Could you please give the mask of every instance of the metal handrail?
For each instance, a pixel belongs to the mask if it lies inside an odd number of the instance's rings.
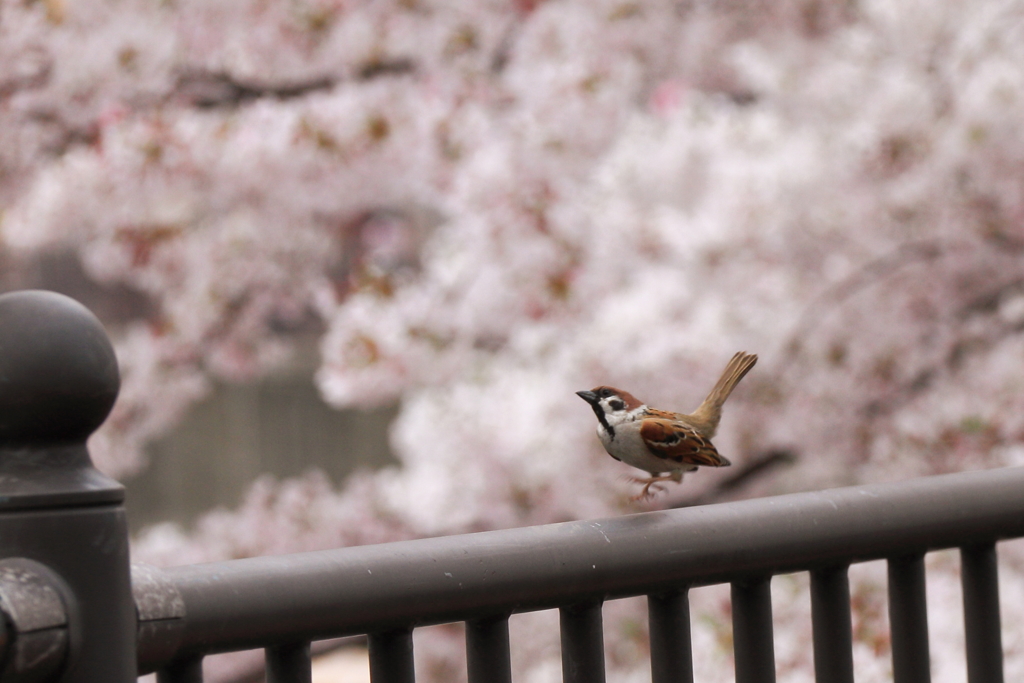
[[[926,477],[902,482],[859,486],[612,518],[170,568],[160,572],[184,600],[184,622],[177,650],[167,659],[139,662],[142,670],[151,670],[183,656],[271,646],[347,635],[388,632],[430,624],[501,617],[511,613],[601,602],[606,599],[656,594],[697,585],[761,580],[778,573],[821,570],[879,558],[915,557],[934,549],[990,544],[1004,538],[1024,536],[1024,467]]]

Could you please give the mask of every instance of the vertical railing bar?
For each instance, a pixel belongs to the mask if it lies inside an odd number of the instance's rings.
[[[368,635],[368,642],[370,673],[371,683],[415,683],[412,629],[403,629]]]
[[[888,559],[888,592],[894,683],[930,683],[930,670],[924,557],[923,553]]]
[[[961,547],[961,572],[964,609],[968,683],[1003,683],[1004,679],[999,599],[998,576],[996,551],[994,543]]]
[[[770,576],[761,579],[732,582],[731,587],[736,683],[775,683],[776,678],[774,652],[772,613],[770,586]]]
[[[605,683],[605,674],[602,611],[602,604],[599,602],[568,606],[560,608],[560,624],[563,683]]]
[[[848,566],[824,568],[811,571],[811,596],[815,679],[817,683],[853,683],[852,627],[848,573]]]
[[[266,667],[266,683],[312,683],[310,644],[307,642],[267,647],[265,651]]]
[[[507,616],[495,617],[466,621],[466,639],[468,683],[512,683],[508,620]]]
[[[192,656],[177,660],[172,662],[162,669],[157,671],[157,683],[203,683],[202,656]]]
[[[688,588],[667,593],[648,596],[648,604],[652,679],[652,683],[693,683],[692,652]]]

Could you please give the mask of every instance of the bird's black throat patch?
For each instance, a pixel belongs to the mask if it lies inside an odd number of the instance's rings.
[[[606,418],[604,410],[599,404],[595,403],[592,407],[599,421],[609,435],[610,438],[614,439],[615,435],[615,428],[609,424]]]

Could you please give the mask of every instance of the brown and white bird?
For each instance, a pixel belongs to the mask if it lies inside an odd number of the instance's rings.
[[[698,466],[721,467],[731,465],[730,461],[721,455],[711,442],[720,420],[722,406],[737,384],[757,362],[757,355],[738,352],[730,360],[717,383],[696,411],[690,414],[682,414],[650,408],[627,392],[607,386],[600,386],[590,391],[578,391],[578,395],[591,405],[599,421],[597,433],[607,452],[615,459],[650,473],[651,477],[633,479],[644,485],[643,491],[632,500],[647,499],[653,485],[663,481],[681,482],[684,472],[696,470]]]

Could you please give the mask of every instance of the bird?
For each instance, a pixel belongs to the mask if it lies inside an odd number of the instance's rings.
[[[597,434],[605,449],[612,458],[650,473],[648,478],[631,478],[633,482],[645,485],[640,493],[631,500],[643,500],[652,496],[651,489],[664,490],[660,483],[666,481],[682,482],[684,472],[695,471],[699,466],[712,467],[730,466],[730,461],[719,453],[711,441],[720,421],[722,406],[740,380],[753,368],[758,358],[756,354],[738,352],[729,361],[717,383],[697,409],[688,415],[651,408],[627,392],[608,386],[600,386],[588,391],[577,391],[577,395],[590,404],[598,419]]]

